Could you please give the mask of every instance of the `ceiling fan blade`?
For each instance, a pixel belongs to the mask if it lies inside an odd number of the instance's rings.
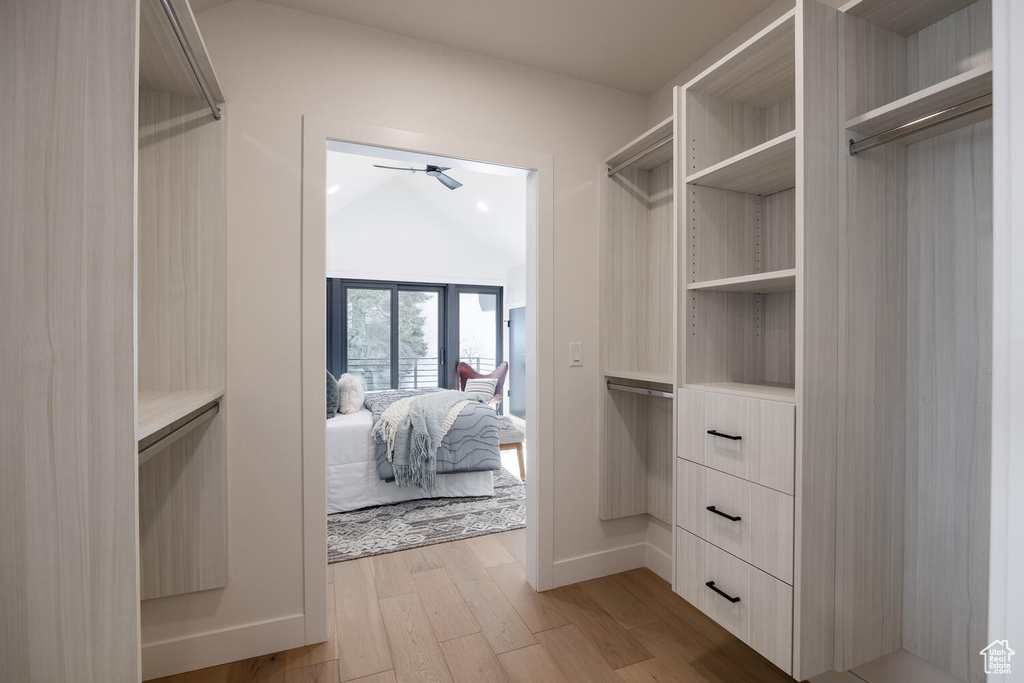
[[[417,172],[425,171],[427,169],[417,169],[409,167],[398,167],[386,166],[374,164],[374,167],[385,169],[398,170]]]
[[[432,174],[434,172],[443,172],[451,169],[451,167],[443,167],[432,165],[427,165],[426,168],[427,172]]]
[[[438,172],[438,173],[432,175],[443,184],[450,189],[453,190],[463,186],[463,184],[448,176],[443,173]]]

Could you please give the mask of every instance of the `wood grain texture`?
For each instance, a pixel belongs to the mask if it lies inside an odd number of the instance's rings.
[[[339,665],[337,660],[333,660],[295,669],[287,670],[284,675],[284,683],[336,683],[340,680]]]
[[[546,593],[539,593],[533,590],[526,579],[525,569],[521,565],[509,564],[487,569],[488,571],[518,614],[533,633],[565,625],[569,622],[559,613],[552,598]]]
[[[418,594],[410,593],[380,600],[380,607],[390,646],[396,679],[400,682],[421,681],[451,682],[452,680],[440,648]]]
[[[417,586],[413,581],[409,560],[413,557],[405,552],[399,552],[373,556],[370,560],[375,588],[378,598],[382,599],[402,594],[417,592]]]
[[[136,88],[135,49],[136,3],[124,0],[16,1],[0,3],[0,121],[0,366],[4,371],[0,389],[0,601],[0,679],[7,681],[137,681],[140,673],[137,562],[137,498],[134,460],[133,265]]]
[[[677,506],[677,525],[781,580],[791,585],[793,581],[793,497],[681,459],[677,466],[678,501]],[[708,505],[719,511],[741,519],[733,521],[707,510]]]
[[[678,552],[676,589],[681,596],[788,674],[792,669],[792,588],[722,550],[681,529],[677,529],[677,546]],[[716,587],[733,597],[741,598],[736,602],[731,602],[713,591],[705,584],[712,580]]]
[[[139,32],[139,84],[144,89],[199,98],[203,95],[178,39],[159,0],[141,0],[139,4],[140,9]],[[203,74],[217,102],[224,103],[224,98],[190,6],[187,0],[170,0],[184,32],[196,56]]]
[[[793,612],[793,675],[800,680],[831,669],[834,660],[835,604],[835,478],[837,452],[838,354],[839,166],[839,77],[838,12],[815,2],[802,3],[797,64],[798,95],[798,128],[801,134],[797,165],[797,266],[803,276],[796,293],[797,318],[795,322],[797,415]]]
[[[690,175],[685,180],[689,184],[752,194],[769,195],[795,186],[795,163],[796,135],[794,131],[790,131]]]
[[[210,405],[223,395],[223,390],[201,390],[195,391],[179,390],[177,391],[149,391],[139,392],[138,398],[136,438],[140,440],[153,435],[185,417]]]
[[[466,543],[477,556],[481,564],[485,567],[493,567],[515,562],[515,560],[507,550],[497,539],[494,535],[484,535],[466,539]]]
[[[976,0],[863,0],[844,8],[847,13],[888,30],[905,35],[911,35],[969,5]]]
[[[785,94],[781,100],[768,107],[759,107],[688,90],[686,96],[687,104],[686,175],[693,175],[794,129],[795,121],[794,101],[792,90]]]
[[[632,594],[613,576],[607,576],[580,583],[586,593],[626,629],[632,629],[658,621],[658,615],[641,602]]]
[[[465,602],[454,585],[445,568],[416,573],[413,579],[417,590],[438,641],[444,641],[480,632],[480,628]]]
[[[499,660],[509,679],[513,683],[535,683],[540,680],[549,683],[569,683],[572,679],[566,678],[545,648],[539,644],[498,655]]]
[[[339,660],[342,681],[392,670],[392,658],[373,580],[372,568],[368,557],[332,565],[336,598],[337,635],[340,649]]]
[[[963,680],[982,681],[976,654],[987,645],[989,478],[991,452],[992,234],[991,211],[992,173],[991,122],[985,122],[913,145],[907,149],[908,268],[907,391],[907,446],[903,639],[907,650]]]
[[[555,602],[555,608],[582,632],[598,649],[605,660],[612,668],[617,669],[650,658],[651,654],[578,585],[556,588],[548,593]]]
[[[562,672],[567,680],[583,680],[595,683],[622,683],[615,672],[604,659],[599,651],[583,634],[575,625],[568,625],[538,633],[537,637],[542,647],[550,654],[552,659]]]
[[[673,135],[673,118],[671,117],[663,121],[621,148],[606,159],[604,163],[610,168],[615,167],[668,136]],[[650,169],[663,164],[671,159],[673,147],[670,143],[634,163],[635,168],[642,169]]]
[[[500,683],[508,681],[505,671],[490,648],[487,639],[478,633],[442,642],[441,647],[454,683],[477,683],[483,681],[490,683]]]

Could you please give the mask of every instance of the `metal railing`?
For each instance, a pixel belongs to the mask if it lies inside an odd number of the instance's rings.
[[[441,382],[438,372],[438,357],[423,357],[421,358],[399,358],[399,378],[398,385],[400,389],[409,389],[430,388],[440,386]],[[349,358],[347,372],[362,376],[365,389],[371,391],[391,388],[391,362],[389,358],[377,359]],[[488,374],[496,368],[495,358],[467,357],[460,359],[482,374]]]

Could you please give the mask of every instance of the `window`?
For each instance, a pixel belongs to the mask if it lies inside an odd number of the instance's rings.
[[[502,287],[349,280],[327,278],[327,332],[328,368],[336,377],[347,372],[361,376],[366,390],[456,387],[455,367],[461,359],[486,375],[503,361],[502,322],[503,318]]]

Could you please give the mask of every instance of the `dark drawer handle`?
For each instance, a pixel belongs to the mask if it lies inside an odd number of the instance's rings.
[[[716,431],[718,430],[707,430],[707,434],[731,440],[737,441],[742,439],[742,436],[731,435],[723,433]]]
[[[715,506],[707,506],[706,509],[711,512],[718,515],[735,522],[741,520],[741,516],[732,516],[728,514],[721,511],[717,510]]]
[[[731,602],[732,603],[736,603],[740,601],[740,597],[733,597],[724,592],[715,586],[715,581],[708,581],[705,585],[715,592]]]

